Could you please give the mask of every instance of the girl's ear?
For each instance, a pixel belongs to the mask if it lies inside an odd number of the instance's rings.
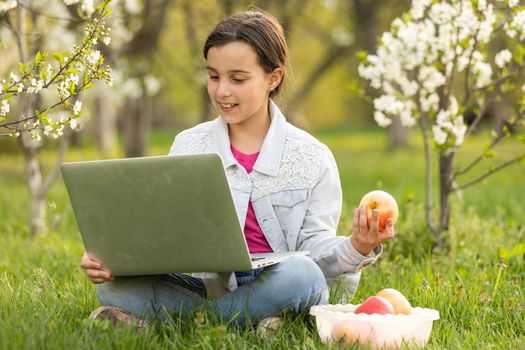
[[[280,84],[282,80],[284,75],[284,71],[281,67],[277,67],[270,73],[269,86],[269,91],[271,91],[275,89]]]

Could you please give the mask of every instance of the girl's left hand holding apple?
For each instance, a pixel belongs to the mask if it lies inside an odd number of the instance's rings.
[[[352,246],[361,254],[366,256],[380,244],[385,241],[394,237],[394,222],[392,218],[388,219],[384,231],[379,231],[379,210],[375,209],[372,212],[372,219],[369,228],[367,220],[367,205],[362,205],[354,210],[353,223],[353,230],[350,238]]]

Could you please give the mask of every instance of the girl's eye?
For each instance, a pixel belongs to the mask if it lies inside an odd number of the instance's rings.
[[[233,78],[232,77],[232,81],[239,84],[245,81],[245,79]]]
[[[218,76],[214,76],[210,75],[207,77],[211,80],[217,80],[220,78]]]

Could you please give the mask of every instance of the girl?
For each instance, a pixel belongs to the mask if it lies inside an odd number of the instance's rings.
[[[215,308],[219,316],[243,324],[250,322],[256,324],[265,318],[280,315],[286,311],[298,312],[314,305],[328,302],[328,282],[338,277],[351,294],[355,291],[362,269],[375,261],[382,251],[381,243],[395,235],[391,220],[383,232],[378,229],[378,212],[374,211],[371,226],[367,227],[366,206],[354,209],[352,236],[335,236],[342,205],[342,194],[338,172],[333,155],[326,146],[307,133],[289,124],[273,100],[280,92],[287,74],[287,46],[282,28],[274,17],[261,12],[246,12],[230,16],[219,23],[207,38],[204,49],[208,75],[207,86],[210,99],[219,116],[215,120],[198,125],[177,135],[169,155],[217,152],[221,155],[250,252],[254,253],[306,250],[311,252],[309,257],[295,256],[273,266],[249,271],[240,271],[229,274],[206,273],[189,276],[183,274],[122,278],[113,278],[109,272],[85,253],[80,263],[91,281],[98,284],[97,293],[102,306],[91,315],[134,322],[135,317],[151,317],[157,313],[162,319],[171,313],[190,313],[205,305]]]

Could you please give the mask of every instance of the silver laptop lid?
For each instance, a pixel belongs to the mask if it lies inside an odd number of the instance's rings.
[[[141,275],[179,272],[230,271],[250,270],[251,266],[248,250],[220,156],[216,154],[150,157],[64,163],[61,169],[82,238],[88,253],[102,262],[105,267],[115,275]]]

